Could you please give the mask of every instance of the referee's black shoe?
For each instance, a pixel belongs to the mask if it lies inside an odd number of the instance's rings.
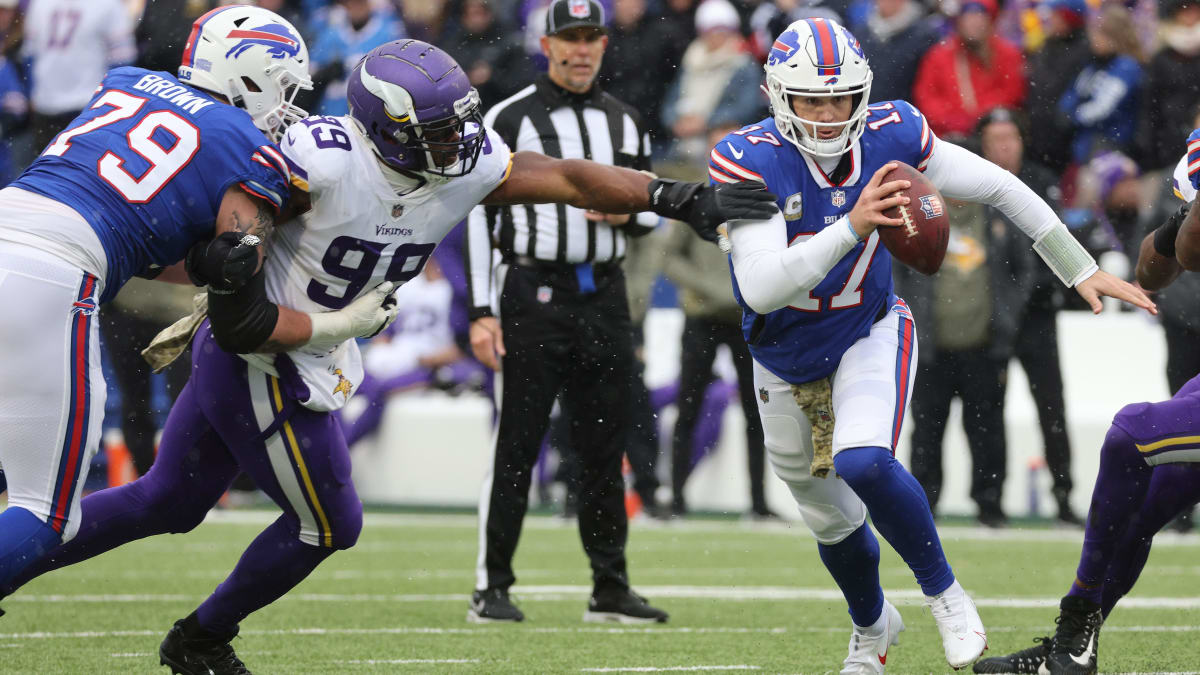
[[[648,604],[646,599],[634,593],[630,589],[621,587],[608,587],[595,590],[589,600],[588,607],[583,616],[583,621],[595,623],[614,622],[625,624],[666,623],[669,617],[667,613]]]
[[[177,675],[252,675],[236,654],[229,642],[238,634],[235,629],[232,634],[218,635],[200,629],[193,614],[175,623],[160,646],[160,663]]]
[[[475,591],[472,596],[467,616],[468,622],[477,623],[506,622],[520,622],[524,620],[524,615],[510,600],[507,589],[491,588],[484,591]]]

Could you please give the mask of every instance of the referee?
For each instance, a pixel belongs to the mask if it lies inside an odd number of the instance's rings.
[[[515,581],[512,563],[527,508],[530,480],[555,397],[560,395],[580,464],[578,521],[583,546],[592,566],[594,588],[584,621],[665,622],[669,617],[630,590],[624,553],[628,530],[621,465],[630,419],[628,400],[635,356],[624,278],[620,265],[629,238],[651,232],[658,219],[653,213],[617,216],[588,212],[560,204],[476,208],[469,218],[467,256],[471,305],[471,344],[478,359],[501,371],[496,390],[500,408],[493,469],[482,488],[476,588],[467,617],[471,621],[522,621],[523,613],[509,600],[508,589]],[[491,109],[484,120],[516,151],[534,151],[558,158],[580,158],[648,171],[649,135],[636,109],[603,92],[595,83],[608,40],[601,7],[593,0],[555,0],[548,10],[541,47],[549,62],[548,74]],[[493,292],[498,295],[499,319],[492,312]],[[493,242],[502,263],[493,271]]]

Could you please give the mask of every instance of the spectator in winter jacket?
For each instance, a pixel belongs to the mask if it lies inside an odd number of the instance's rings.
[[[942,42],[929,50],[919,67],[913,93],[913,101],[924,114],[934,132],[949,139],[963,139],[970,134],[984,112],[998,106],[1020,108],[1026,96],[1023,56],[1017,47],[995,35],[993,22],[997,9],[996,0],[969,0],[963,3],[954,23],[954,31]]]
[[[461,4],[459,28],[441,42],[446,50],[464,69],[472,85],[478,90],[485,109],[507,98],[525,86],[533,77],[532,67],[524,52],[519,36],[508,34],[497,20],[491,0],[466,0]]]
[[[1107,4],[1089,27],[1088,36],[1092,57],[1059,102],[1058,109],[1073,137],[1071,145],[1072,161],[1082,164],[1099,151],[1115,150],[1128,154],[1132,147],[1138,107],[1139,89],[1143,75],[1141,64],[1142,50],[1135,33],[1131,13],[1120,4]]]
[[[900,99],[912,100],[914,83],[920,61],[939,38],[935,25],[926,19],[923,7],[914,0],[875,0],[870,12],[862,23],[854,26],[852,30],[870,61],[874,75],[871,93],[871,102]]]
[[[1193,128],[1192,114],[1196,105],[1200,100],[1200,0],[1173,0],[1164,7],[1166,14],[1160,33],[1164,43],[1147,68],[1142,94],[1136,143],[1136,158],[1143,169],[1154,170],[1173,166],[1180,154],[1179,139],[1186,138]]]
[[[612,22],[609,32],[609,41],[601,71],[601,85],[618,100],[635,102],[656,141],[665,134],[661,118],[662,103],[668,89],[678,70],[680,58],[686,46],[683,35],[678,33],[674,24],[646,16],[646,0],[614,0]]]
[[[1029,96],[1026,108],[1029,114],[1030,130],[1029,156],[1052,170],[1062,172],[1070,162],[1070,145],[1063,142],[1063,132],[1056,124],[1058,102],[1091,57],[1085,28],[1088,14],[1087,0],[1046,0],[1045,39],[1040,50],[1029,56]]]

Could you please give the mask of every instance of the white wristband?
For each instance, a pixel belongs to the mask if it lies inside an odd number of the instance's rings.
[[[311,323],[311,336],[308,343],[339,343],[355,337],[353,323],[348,316],[340,312],[335,311],[331,312],[308,313]]]
[[[1055,275],[1068,287],[1073,287],[1091,276],[1098,268],[1094,259],[1063,224],[1059,223],[1035,242],[1032,248],[1043,260]]]

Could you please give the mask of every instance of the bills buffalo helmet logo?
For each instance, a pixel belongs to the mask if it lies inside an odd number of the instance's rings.
[[[941,201],[936,195],[928,194],[930,195],[923,195],[919,197],[920,208],[925,218],[930,219],[941,217],[944,213]]]
[[[266,47],[270,56],[279,59],[298,56],[301,44],[299,38],[295,35],[283,24],[272,23],[252,29],[244,29],[238,28],[231,30],[226,37],[230,39],[239,39],[225,56],[236,58],[257,44]]]
[[[591,13],[590,4],[589,0],[568,0],[568,12],[571,17],[576,18],[588,18]]]
[[[797,31],[789,30],[781,34],[774,42],[768,56],[768,65],[775,65],[786,62],[799,48]]]

